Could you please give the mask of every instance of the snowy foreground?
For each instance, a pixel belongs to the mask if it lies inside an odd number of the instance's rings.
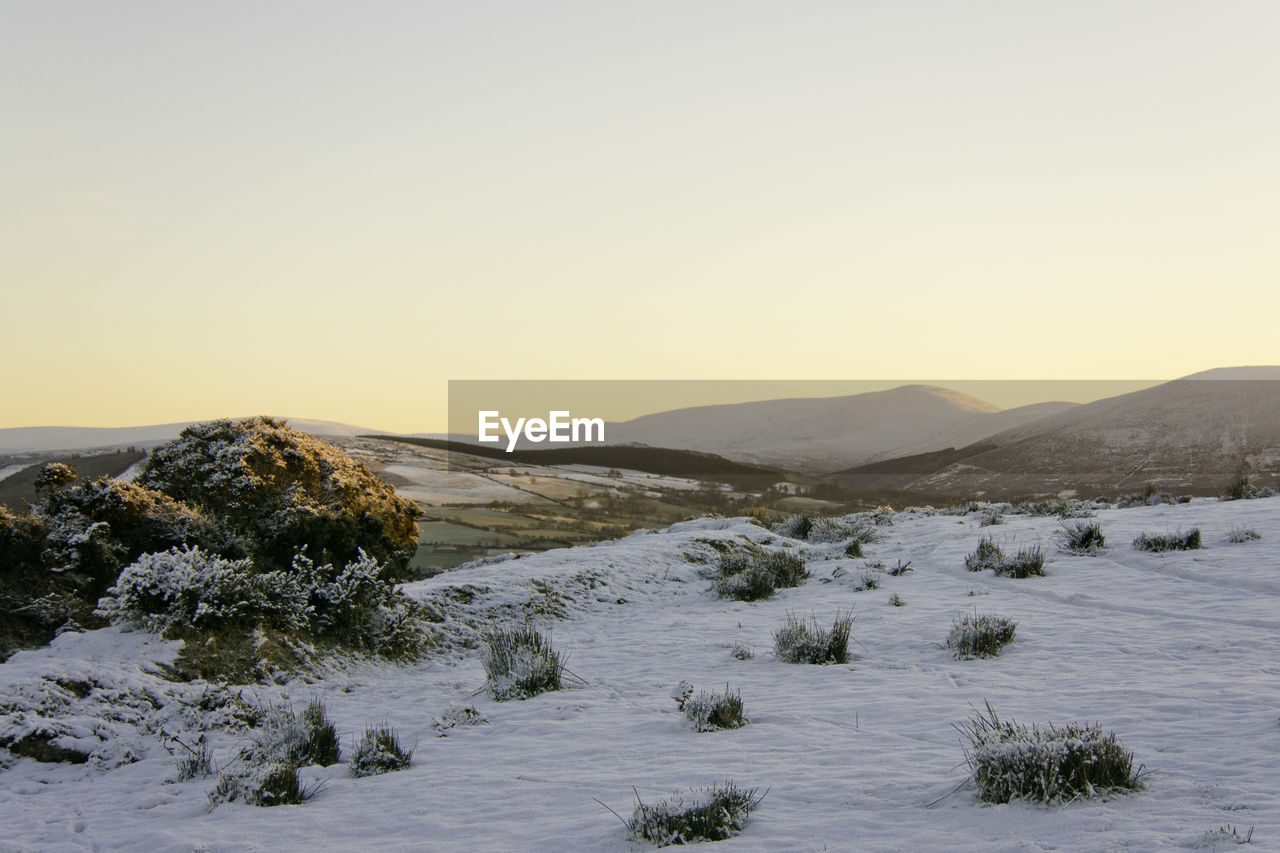
[[[845,559],[841,545],[788,541],[742,519],[694,521],[612,542],[464,569],[406,587],[442,615],[444,649],[421,664],[404,667],[359,663],[307,680],[243,689],[245,698],[301,705],[323,696],[349,753],[366,724],[388,722],[416,749],[411,769],[375,777],[351,779],[344,764],[304,769],[304,781],[327,780],[315,798],[301,805],[261,808],[234,803],[208,808],[212,778],[175,782],[174,763],[154,731],[193,737],[201,725],[230,722],[198,685],[172,685],[153,673],[177,645],[114,629],[61,636],[48,649],[19,653],[0,667],[0,736],[54,718],[93,758],[82,766],[4,757],[0,774],[0,850],[628,850],[624,827],[594,797],[629,817],[636,792],[647,802],[728,779],[769,793],[725,850],[1075,850],[1232,849],[1226,830],[1253,831],[1253,849],[1280,849],[1280,498],[1098,511],[1109,549],[1094,557],[1055,554],[1056,519],[1009,515],[1002,526],[979,528],[979,515],[897,513],[862,559]],[[953,726],[986,702],[1019,723],[1096,722],[1115,733],[1149,773],[1143,792],[1059,805],[982,805],[967,778],[961,736]],[[540,616],[585,686],[499,704],[486,693],[474,632],[490,619]],[[700,574],[716,554],[703,540],[742,537],[805,555],[813,578],[760,604],[717,600]],[[771,635],[791,610],[829,625],[838,609],[854,609],[852,665],[806,666],[773,661]],[[1016,641],[996,659],[955,661],[942,646],[953,619],[976,610],[1017,620]],[[670,697],[682,679],[703,690],[740,689],[751,724],[739,730],[697,734]],[[987,532],[1011,550],[1039,543],[1051,556],[1046,576],[1021,580],[965,571],[964,558]],[[1203,531],[1204,550],[1153,554],[1132,549],[1134,536],[1194,527]],[[215,763],[229,762],[247,735],[227,724],[211,731]],[[442,720],[470,704],[488,723],[447,727]],[[1257,530],[1262,540],[1231,544],[1225,538],[1238,524]],[[892,577],[866,564],[911,561],[912,572]],[[754,648],[755,659],[736,659],[735,643]],[[865,574],[879,580],[879,589],[860,590]]]

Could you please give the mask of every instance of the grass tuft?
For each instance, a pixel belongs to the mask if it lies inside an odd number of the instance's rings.
[[[390,726],[377,727],[367,727],[361,740],[349,762],[350,774],[355,777],[364,777],[402,770],[410,766],[414,750],[404,748],[400,743],[398,736]]]
[[[744,707],[739,690],[731,692],[727,684],[723,694],[700,692],[696,697],[692,695],[692,686],[685,682],[681,682],[679,695],[674,696],[678,707],[693,724],[697,733],[739,728],[750,722],[744,713]]]
[[[1133,541],[1133,546],[1136,550],[1151,552],[1164,552],[1178,550],[1193,550],[1202,548],[1201,533],[1198,528],[1193,528],[1184,534],[1179,530],[1172,534],[1152,534],[1142,533]]]
[[[1073,522],[1061,521],[1060,529],[1055,535],[1059,550],[1064,553],[1078,555],[1096,555],[1105,549],[1105,537],[1101,531],[1100,525],[1096,522]]]
[[[955,727],[970,741],[964,752],[981,800],[992,803],[1006,803],[1014,799],[1051,803],[1065,802],[1117,791],[1137,790],[1142,787],[1143,768],[1134,768],[1133,755],[1122,747],[1114,732],[1104,733],[1098,725],[1069,724],[1065,726],[1028,727],[1009,720],[1000,720],[988,701],[985,714],[981,712]]]
[[[711,788],[691,791],[689,797],[679,794],[651,805],[643,803],[637,793],[636,804],[631,820],[625,822],[630,840],[648,842],[660,847],[704,841],[726,840],[741,831],[750,812],[758,807],[765,795],[757,795],[757,789],[742,789],[729,782]]]
[[[496,700],[526,699],[542,693],[561,689],[564,670],[564,656],[552,648],[549,636],[545,637],[532,626],[523,626],[508,629],[492,628],[484,634],[485,649],[482,659],[488,684]]]
[[[832,663],[841,664],[848,662],[848,646],[853,618],[852,613],[838,610],[831,629],[820,628],[812,614],[806,620],[788,612],[786,623],[774,633],[776,659],[789,663],[822,664]]]
[[[949,634],[946,645],[957,659],[964,659],[998,656],[1002,648],[1013,641],[1017,623],[1004,617],[992,614],[975,614],[960,618],[954,622]]]

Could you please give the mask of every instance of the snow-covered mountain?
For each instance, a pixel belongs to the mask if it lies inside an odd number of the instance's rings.
[[[1092,402],[993,434],[931,470],[914,460],[890,460],[854,469],[843,477],[847,483],[947,494],[1028,494],[1070,489],[1111,493],[1153,482],[1167,490],[1208,491],[1223,488],[1232,477],[1247,472],[1262,486],[1280,483],[1280,367],[1246,367],[1209,370],[1143,390]]]

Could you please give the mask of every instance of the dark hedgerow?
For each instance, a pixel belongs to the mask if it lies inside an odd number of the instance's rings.
[[[838,610],[831,629],[821,629],[812,615],[806,620],[788,612],[785,624],[774,633],[775,655],[778,660],[791,663],[822,664],[833,663],[840,664],[848,662],[848,646],[853,618],[852,613]]]
[[[758,807],[765,795],[757,795],[757,789],[740,789],[731,782],[701,790],[693,790],[688,798],[680,794],[651,805],[643,803],[637,793],[636,804],[631,820],[625,822],[630,840],[648,842],[660,847],[702,841],[718,841],[727,839],[741,831],[750,812]]]
[[[1152,534],[1142,533],[1133,541],[1133,546],[1136,550],[1151,552],[1163,552],[1175,550],[1193,550],[1202,548],[1200,528],[1193,528],[1184,535],[1180,530],[1172,534]]]
[[[969,740],[965,755],[981,799],[991,803],[1005,803],[1018,798],[1038,802],[1057,803],[1095,796],[1110,792],[1142,789],[1143,767],[1134,768],[1132,753],[1123,748],[1114,732],[1104,733],[1098,725],[1069,724],[1065,726],[1028,727],[1009,720],[1000,720],[988,701],[985,714],[980,713],[955,727]]]
[[[992,614],[975,614],[967,615],[956,621],[951,628],[946,644],[956,658],[961,659],[999,656],[1002,647],[1013,641],[1017,623],[1007,618]]]
[[[549,636],[545,637],[532,626],[523,626],[507,629],[494,627],[484,634],[485,649],[482,660],[489,686],[496,700],[525,699],[542,693],[561,689],[564,670],[564,656],[552,648]]]
[[[400,743],[398,736],[390,726],[367,727],[358,746],[352,755],[349,764],[351,775],[355,777],[364,777],[402,770],[410,766],[414,749],[405,749]]]
[[[1060,525],[1060,529],[1055,535],[1059,550],[1064,553],[1078,555],[1095,555],[1105,549],[1105,537],[1101,531],[1100,525],[1096,522],[1071,522],[1063,521]]]

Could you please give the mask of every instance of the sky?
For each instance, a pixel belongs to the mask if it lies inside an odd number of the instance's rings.
[[[326,419],[403,432],[444,430],[449,379],[796,379],[816,380],[1167,379],[1218,366],[1280,363],[1280,51],[1280,3],[1260,2],[749,2],[173,2],[0,1],[0,427],[47,425],[122,426],[264,413]]]

